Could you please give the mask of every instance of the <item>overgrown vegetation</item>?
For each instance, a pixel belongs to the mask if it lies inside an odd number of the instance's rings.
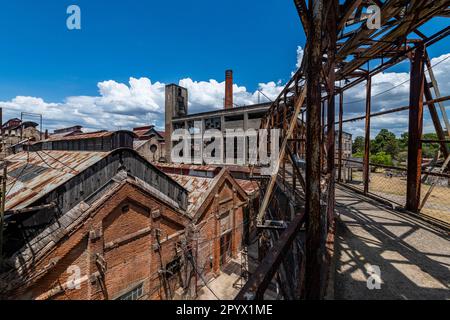
[[[375,138],[376,139],[371,140],[370,153],[370,162],[374,164],[385,165],[398,165],[407,161],[408,137],[408,133],[403,133],[398,139],[395,134],[386,129],[382,129]],[[361,136],[357,136],[353,144],[353,157],[360,158],[364,157],[365,139]],[[423,143],[423,158],[434,158],[439,149],[439,144],[427,144]],[[436,133],[428,133],[423,135],[423,139],[428,140],[438,140]]]

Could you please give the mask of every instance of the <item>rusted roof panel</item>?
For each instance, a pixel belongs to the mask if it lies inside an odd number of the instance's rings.
[[[67,141],[74,140],[91,139],[96,138],[109,137],[116,133],[121,132],[127,132],[135,137],[136,137],[135,133],[125,130],[115,131],[111,131],[101,130],[103,131],[99,131],[87,133],[65,134],[57,134],[51,135],[48,139],[43,141]]]
[[[52,135],[49,139],[50,141],[67,140],[74,140],[87,139],[94,138],[107,137],[111,136],[114,132],[103,130],[105,131],[100,131],[88,133],[76,134],[68,136],[60,137],[62,136],[53,138],[53,136]]]
[[[171,174],[167,174],[172,178],[188,191],[188,200],[187,213],[191,216],[195,215],[196,208],[204,201],[208,194],[208,190],[212,187],[217,180],[212,178],[194,177],[194,176]]]
[[[133,141],[133,149],[136,150],[140,149],[140,148],[148,142],[148,140],[137,140]]]
[[[162,169],[166,168],[177,169],[189,170],[200,171],[210,171],[215,172],[218,168],[222,168],[220,166],[202,165],[194,165],[184,164],[164,163],[159,163],[156,165]]]
[[[245,180],[239,179],[235,179],[236,181],[240,186],[247,194],[247,195],[251,196],[255,194],[259,191],[259,187],[257,182],[255,181]]]
[[[149,132],[150,129],[144,129],[142,130],[135,130],[133,131],[139,138],[145,135]]]
[[[6,210],[21,209],[26,207],[34,202],[46,194],[52,191],[78,174],[109,155],[111,152],[88,152],[66,151],[39,151],[37,152],[23,152],[7,157],[8,169],[14,176],[8,174],[7,179],[7,183]]]

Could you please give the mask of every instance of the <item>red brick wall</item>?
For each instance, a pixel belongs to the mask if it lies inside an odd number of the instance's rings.
[[[35,265],[35,270],[39,271],[54,259],[60,257],[55,266],[30,287],[22,287],[14,293],[15,298],[84,299],[115,299],[142,283],[144,294],[143,299],[167,299],[179,297],[175,293],[180,287],[182,282],[178,274],[164,281],[159,271],[180,254],[184,262],[183,275],[193,267],[185,259],[179,244],[184,235],[183,232],[188,224],[187,219],[132,184],[125,184],[99,208],[71,235],[62,241],[44,258]],[[218,188],[216,194],[206,206],[205,213],[197,223],[197,233],[200,239],[189,244],[195,256],[198,270],[207,278],[220,273],[220,221],[217,214],[231,214],[232,244],[232,254],[235,258],[241,247],[243,232],[243,208],[247,199],[234,189],[230,181],[226,181]],[[48,291],[66,282],[71,275],[67,270],[72,264],[80,267],[82,277],[86,277],[79,290],[66,290],[57,294],[45,295]],[[103,259],[106,270],[104,278],[97,279],[91,276],[99,271],[96,261],[97,253]],[[161,252],[157,247],[155,228],[160,230]],[[197,284],[203,286],[203,282],[197,277]],[[113,247],[110,243],[121,242]],[[191,282],[194,287],[195,277]],[[135,236],[125,241],[131,235]]]
[[[223,185],[219,187],[215,196],[207,208],[206,212],[197,223],[197,231],[200,237],[198,248],[197,259],[200,268],[203,263],[205,267],[203,270],[204,276],[208,278],[214,275],[216,276],[220,273],[221,261],[221,256],[220,239],[221,235],[219,214],[230,215],[232,232],[231,239],[232,256],[236,257],[241,248],[244,227],[243,222],[243,206],[247,200],[237,192],[233,190],[232,184],[226,180]],[[210,268],[210,257],[213,258],[212,268]]]
[[[61,257],[54,267],[30,287],[23,286],[12,295],[16,298],[34,299],[38,298],[61,299],[114,299],[132,289],[140,283],[144,283],[144,298],[151,298],[156,299],[164,296],[164,290],[155,291],[160,285],[160,259],[154,247],[156,243],[155,232],[150,231],[150,227],[162,229],[162,259],[164,267],[175,255],[174,246],[180,239],[180,235],[168,241],[166,235],[172,235],[184,229],[182,223],[187,224],[177,212],[170,208],[164,206],[152,197],[134,186],[126,184],[109,199],[74,233],[68,238],[62,241],[43,259],[36,264],[35,271],[40,270],[56,258]],[[65,284],[71,274],[67,272],[67,268],[74,265],[78,266],[81,271],[81,276],[90,276],[100,270],[95,263],[97,253],[105,260],[106,270],[103,281],[84,281],[81,285],[81,289],[69,290],[56,294],[45,296],[40,296],[61,284]],[[156,219],[152,219],[152,214],[156,209],[163,215]],[[110,248],[104,248],[109,243],[119,241],[123,242]],[[172,281],[173,292],[179,281],[175,277]],[[124,241],[124,237],[135,234],[134,238]],[[141,235],[136,234],[143,230],[148,232]],[[92,233],[90,238],[90,231],[95,231],[98,237]],[[173,220],[178,216],[178,224]],[[166,219],[166,215],[171,219]]]

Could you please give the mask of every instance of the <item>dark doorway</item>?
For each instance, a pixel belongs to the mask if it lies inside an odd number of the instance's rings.
[[[226,265],[229,261],[231,257],[231,232],[228,233],[223,235],[222,235],[220,239],[220,254],[221,260],[220,258],[221,263],[221,267]]]

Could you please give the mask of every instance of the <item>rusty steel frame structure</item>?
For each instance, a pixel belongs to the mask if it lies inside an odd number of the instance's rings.
[[[450,32],[449,26],[431,35],[424,34],[418,29],[435,17],[450,17],[450,0],[345,0],[294,0],[307,41],[302,65],[273,103],[261,124],[261,128],[279,128],[281,132],[281,144],[278,171],[270,177],[260,180],[261,202],[257,223],[261,234],[268,231],[267,220],[282,220],[283,214],[269,209],[272,202],[276,201],[275,189],[285,190],[289,185],[291,198],[297,211],[287,228],[277,234],[274,244],[261,259],[261,263],[238,294],[235,300],[260,300],[279,271],[287,254],[300,234],[304,234],[302,245],[302,261],[298,262],[300,274],[296,299],[322,299],[326,292],[331,254],[328,245],[333,243],[335,204],[335,183],[342,181],[342,123],[357,119],[344,119],[344,92],[357,85],[366,82],[366,109],[363,118],[366,123],[366,132],[364,162],[364,192],[368,192],[369,171],[370,127],[371,117],[398,111],[409,110],[409,139],[407,179],[408,198],[406,209],[417,213],[420,205],[420,187],[422,171],[421,141],[423,126],[423,106],[428,105],[444,154],[449,155],[448,145],[435,104],[448,100],[448,97],[433,99],[429,85],[426,81],[425,66],[430,66],[426,48],[448,36]],[[410,106],[376,114],[371,113],[371,78],[407,59],[411,59]],[[364,13],[368,5],[377,5],[381,10],[381,29],[370,29],[366,23],[371,16]],[[335,125],[339,125],[338,159],[335,159]],[[337,95],[339,103],[338,122],[335,118],[335,103]],[[301,167],[297,160],[304,154],[305,169]],[[290,163],[293,168],[290,173],[286,163]],[[370,69],[370,62],[376,67]]]

